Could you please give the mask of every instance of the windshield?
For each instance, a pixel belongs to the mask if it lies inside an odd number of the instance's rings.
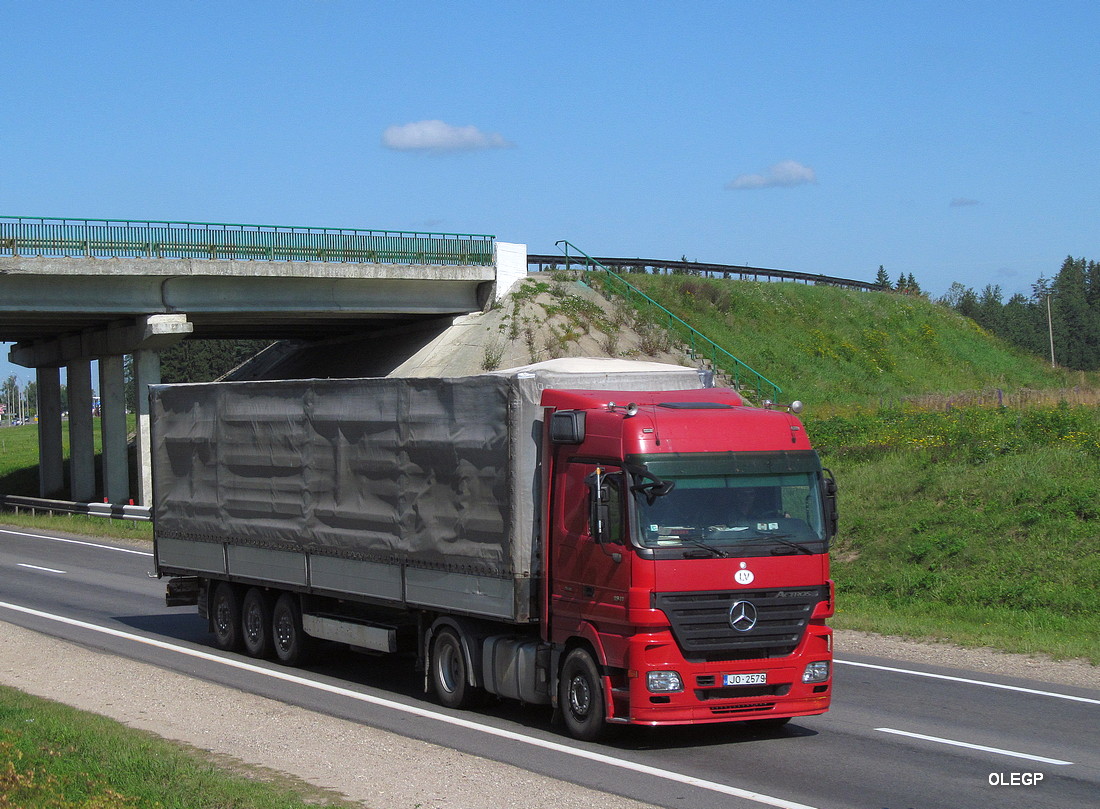
[[[818,553],[824,550],[820,545],[826,538],[823,517],[818,473],[814,471],[746,474],[664,474],[659,477],[665,483],[675,483],[663,495],[654,497],[634,486],[639,540],[642,546],[650,548],[671,548],[707,546],[716,555],[741,555],[765,553]]]

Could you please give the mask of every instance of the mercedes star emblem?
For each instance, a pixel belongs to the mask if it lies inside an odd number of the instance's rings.
[[[736,602],[731,606],[729,614],[729,623],[734,630],[741,632],[748,632],[756,625],[758,616],[756,607],[749,601],[742,600]]]

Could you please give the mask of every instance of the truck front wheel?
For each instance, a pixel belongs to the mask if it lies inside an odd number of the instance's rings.
[[[468,666],[461,640],[455,630],[444,626],[436,632],[432,640],[431,649],[431,681],[433,689],[441,704],[449,708],[460,709],[474,707],[478,701],[479,691],[470,684]]]
[[[238,651],[242,646],[241,613],[240,601],[237,589],[227,581],[220,581],[215,588],[211,601],[210,612],[215,644],[219,648],[226,651]]]
[[[575,738],[586,741],[596,741],[606,734],[608,727],[605,721],[603,680],[591,655],[584,648],[576,648],[568,653],[563,664],[559,684],[559,706],[569,733]]]

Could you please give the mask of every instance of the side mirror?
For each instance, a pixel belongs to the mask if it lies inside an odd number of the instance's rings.
[[[599,544],[618,542],[616,527],[612,523],[612,500],[614,496],[609,480],[614,476],[620,476],[621,473],[606,474],[600,466],[587,476],[585,481],[590,490],[589,507],[589,523],[593,538]]]
[[[830,469],[823,469],[822,490],[827,535],[831,537],[836,535],[839,521],[838,508],[838,486]]]
[[[585,438],[585,410],[571,410],[569,411],[558,411],[551,414],[550,431],[550,441],[554,444],[578,444],[583,442]]]

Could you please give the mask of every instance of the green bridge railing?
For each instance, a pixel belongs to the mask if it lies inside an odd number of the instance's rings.
[[[494,258],[494,235],[456,234],[334,228],[182,222],[15,217],[0,217],[0,256],[52,256],[178,258],[446,265],[492,265]]]
[[[599,270],[611,289],[624,297],[638,308],[648,307],[667,328],[682,339],[688,347],[692,357],[708,359],[712,367],[727,374],[738,389],[753,388],[760,400],[778,401],[782,391],[780,387],[718,345],[613,271],[566,240],[561,240],[555,243],[563,251],[567,269],[571,269],[571,262],[577,260],[584,265],[586,273]],[[579,256],[571,256],[569,252],[571,247]]]

